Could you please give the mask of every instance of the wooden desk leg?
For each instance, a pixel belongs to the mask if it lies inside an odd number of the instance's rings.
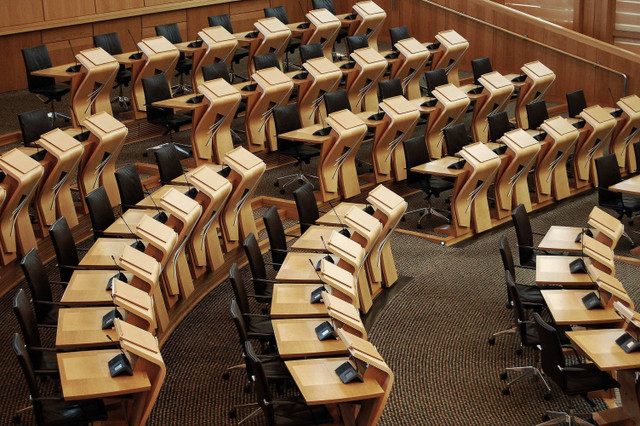
[[[640,423],[640,400],[638,396],[638,392],[640,388],[639,384],[636,380],[636,371],[623,370],[618,372],[617,379],[621,386],[619,390],[623,409],[628,416],[637,424]]]

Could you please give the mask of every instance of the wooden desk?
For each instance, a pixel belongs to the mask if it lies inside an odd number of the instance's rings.
[[[115,396],[147,391],[151,389],[151,383],[146,372],[137,371],[131,376],[121,376],[113,378],[109,374],[108,361],[122,352],[117,349],[112,350],[104,350],[57,353],[62,390],[65,400],[79,400]]]
[[[73,100],[80,84],[85,74],[79,70],[76,72],[67,71],[68,68],[76,65],[80,65],[79,63],[75,62],[33,71],[30,73],[32,76],[51,77],[58,79],[70,80],[69,107],[69,115],[72,119],[72,123],[75,127],[78,125],[73,112]]]
[[[160,199],[168,192],[172,189],[176,189],[180,191],[184,192],[188,189],[181,185],[163,185],[142,200],[136,204],[136,208],[155,209],[155,205],[160,206]]]
[[[313,357],[322,357],[340,355],[344,355],[348,353],[347,348],[343,342],[337,339],[329,339],[322,341],[318,339],[315,328],[324,322],[331,320],[327,317],[323,318],[306,318],[273,320],[272,323],[280,357],[284,359],[289,359]]]
[[[326,307],[323,302],[311,304],[310,299],[311,293],[321,285],[317,284],[292,284],[276,283],[273,287],[270,316],[275,319],[284,318],[327,317],[327,311]]]
[[[142,218],[147,216],[152,217],[158,213],[158,210],[152,209],[128,209],[122,216],[117,218],[115,222],[108,227],[103,233],[104,236],[132,236],[132,233]]]
[[[79,266],[84,267],[93,267],[101,269],[117,269],[111,256],[117,257],[121,254],[125,246],[131,245],[137,241],[135,239],[105,238],[99,238],[91,247],[79,263]]]
[[[292,250],[310,252],[325,253],[328,251],[322,241],[327,242],[335,228],[331,227],[319,226],[314,225],[306,229],[308,230],[296,240],[291,247]]]
[[[364,204],[342,202],[322,215],[316,222],[316,224],[320,225],[337,226],[341,226],[340,222],[344,223],[344,217],[351,208],[355,206],[359,208],[363,209],[367,206]]]
[[[369,378],[362,382],[355,382],[344,385],[335,372],[338,367],[350,358],[344,357],[338,358],[324,358],[287,361],[285,363],[306,401],[310,405],[335,404],[381,397],[385,394],[381,387],[373,378]]]
[[[541,285],[561,285],[565,287],[578,286],[587,286],[591,285],[596,286],[587,273],[572,274],[569,270],[569,264],[573,261],[580,258],[576,256],[554,256],[538,255],[536,258],[536,284]],[[587,265],[590,261],[586,256],[584,260]]]
[[[635,195],[640,195],[640,175],[638,175],[622,181],[616,184],[609,187],[609,190],[628,194]]]
[[[619,324],[623,322],[613,307],[607,307],[604,309],[596,309],[588,310],[581,299],[588,294],[594,292],[591,290],[542,290],[541,292],[548,309],[557,325],[584,325]]]
[[[111,291],[105,289],[109,279],[114,276],[117,272],[112,270],[75,270],[72,275],[60,301],[62,303],[66,305],[79,305],[83,306],[96,305],[113,305]],[[129,273],[124,273],[130,283],[133,275]]]
[[[59,313],[56,337],[56,347],[60,349],[68,349],[107,346],[114,346],[113,342],[118,340],[117,334],[113,328],[104,330],[102,328],[102,319],[104,315],[115,309],[115,307],[87,307],[83,308],[72,308],[60,309]]]
[[[322,283],[314,268],[317,262],[325,256],[325,254],[309,253],[304,253],[290,252],[287,255],[281,267],[276,276],[276,281],[285,282]],[[310,259],[314,266],[309,263]]]
[[[575,242],[577,235],[584,229],[579,227],[557,226],[551,226],[541,241],[538,245],[538,250],[567,252],[574,253],[580,253],[582,250],[582,246],[581,242]]]

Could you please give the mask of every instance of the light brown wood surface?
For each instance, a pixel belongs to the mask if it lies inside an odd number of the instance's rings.
[[[282,319],[272,320],[273,327],[280,357],[284,359],[291,359],[312,357],[315,358],[347,354],[347,349],[342,341],[335,339],[328,339],[321,342],[318,338],[314,328],[329,320],[328,316],[325,318],[310,318]]]

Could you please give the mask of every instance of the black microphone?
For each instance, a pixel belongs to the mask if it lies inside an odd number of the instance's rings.
[[[102,329],[110,329],[114,327],[115,318],[122,319],[122,316],[119,311],[118,311],[116,306],[114,306],[114,309],[109,311],[103,316],[102,321]],[[107,337],[111,337],[109,336],[107,335]]]
[[[143,187],[158,212],[157,214],[153,216],[154,219],[164,224],[168,219],[168,217],[165,212],[164,212],[160,209],[159,208],[154,199],[151,193],[148,189],[144,183]]]
[[[586,273],[587,273],[587,270],[586,265],[584,261],[584,241],[581,237],[581,254],[580,258],[573,261],[569,264],[571,274]]]
[[[622,109],[615,109],[616,107],[616,103],[615,98],[610,87],[608,87],[608,90],[611,97],[614,109],[610,114],[614,117],[619,117],[622,113]]]
[[[117,355],[108,362],[109,369],[111,377],[114,377],[122,375],[133,375],[133,370],[129,361],[126,355],[119,345],[119,349],[121,353]],[[106,335],[111,342],[116,343],[109,335]]]
[[[81,66],[82,65],[79,65],[73,48],[70,40],[68,40],[68,44],[70,48],[75,64],[75,65],[72,66],[67,68],[66,71],[69,72],[77,72],[80,70]]]
[[[574,241],[577,243],[582,241],[582,236],[585,235],[590,236],[588,237],[593,237],[593,234],[591,230],[587,228],[583,228],[579,234],[577,236]]]
[[[320,270],[320,264],[322,260],[322,259],[326,259],[329,262],[333,264],[335,263],[333,259],[330,255],[326,255],[318,261],[314,268],[314,269],[316,272]],[[327,246],[322,235],[321,234],[320,238],[326,251],[330,251],[329,250]]]
[[[117,279],[126,283],[128,283],[128,281],[126,277],[122,272],[122,270],[115,259],[115,258],[112,254],[111,257],[116,267],[118,272],[108,280],[108,283],[105,290],[109,291],[112,289],[113,283],[114,280]]]
[[[131,32],[128,28],[127,30],[128,34],[129,34],[134,45],[137,49],[137,53],[132,54],[129,58],[132,59],[139,59],[142,57],[142,53],[140,50],[139,46],[138,46],[136,41]]]
[[[320,303],[322,300],[322,293],[325,289],[323,284],[321,286],[315,289],[311,292],[310,298],[310,302],[311,304]],[[308,259],[311,265],[314,269],[314,271],[320,280],[322,281],[322,279],[318,272],[319,268],[317,270],[313,263],[311,259]]]
[[[188,190],[188,191],[184,194],[193,199],[195,199],[196,196],[198,192],[197,189],[192,187],[188,179],[187,173],[186,173],[185,169],[181,166],[186,183],[189,189]]]
[[[343,229],[338,232],[343,235],[350,239],[351,235],[351,234],[347,228],[342,222],[339,215],[338,214],[332,204],[330,200],[328,202],[332,210],[336,216],[340,225],[341,225]]]
[[[310,27],[310,23],[308,22],[303,22],[296,27],[299,29],[306,29]],[[305,15],[305,13],[301,3],[300,0],[298,0],[298,5],[302,14],[303,18]]]
[[[135,235],[122,215],[123,214],[119,214],[119,218],[121,218],[126,227],[136,240],[131,246],[132,247],[144,253],[145,247],[142,241]]]

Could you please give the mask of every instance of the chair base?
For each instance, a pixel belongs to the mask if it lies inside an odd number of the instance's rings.
[[[517,326],[515,326],[508,329],[503,330],[493,333],[489,339],[488,340],[489,345],[494,345],[495,343],[495,339],[497,336],[510,334],[516,334],[517,330]]]
[[[314,175],[304,174],[300,169],[297,173],[284,176],[278,177],[274,183],[274,186],[281,188],[279,193],[284,194],[285,192],[285,188],[294,182],[298,181],[302,183],[311,183],[309,179],[310,178],[314,179],[318,179],[318,177]],[[281,187],[280,185],[280,180],[288,180]]]
[[[512,371],[521,372],[521,374],[507,383],[505,387],[502,391],[503,395],[509,395],[510,391],[510,387],[514,384],[526,378],[531,377],[538,377],[542,382],[546,389],[545,399],[551,399],[551,390],[543,374],[538,367],[530,366],[523,366],[521,367],[510,367],[505,369],[505,371],[500,377],[506,379],[508,371]]]
[[[537,426],[548,425],[552,425],[563,424],[567,423],[570,425],[592,425],[594,424],[580,417],[592,418],[592,415],[587,413],[576,413],[571,410],[567,413],[568,412],[547,411],[545,418],[551,418],[548,420],[538,424]]]
[[[403,221],[407,215],[414,214],[420,214],[417,225],[417,229],[422,227],[421,221],[427,216],[435,216],[440,218],[444,220],[448,223],[451,223],[450,219],[438,210],[430,206],[408,212],[403,215]]]
[[[113,97],[110,102],[113,103],[118,102],[121,107],[124,108],[129,109],[130,105],[131,105],[130,98],[126,96],[120,95],[119,96]]]
[[[194,91],[191,85],[182,83],[171,87],[172,95],[174,97],[177,95],[183,95]]]

